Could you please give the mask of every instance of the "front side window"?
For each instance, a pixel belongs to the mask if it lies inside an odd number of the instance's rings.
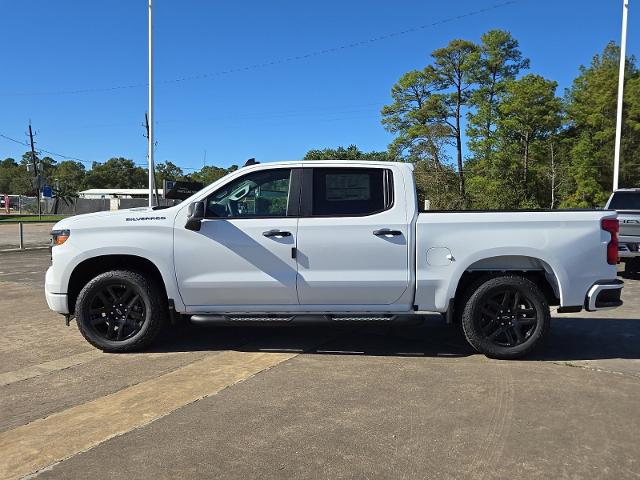
[[[211,218],[240,218],[263,217],[286,217],[289,192],[291,169],[271,169],[250,173],[224,186],[210,196],[207,200],[206,217]]]
[[[389,202],[390,196],[390,171],[378,168],[313,168],[313,192],[312,215],[317,216],[332,216],[367,215],[383,211],[390,206]]]

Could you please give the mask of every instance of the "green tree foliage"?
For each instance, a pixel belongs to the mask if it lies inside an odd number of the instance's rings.
[[[562,100],[554,95],[558,84],[537,75],[528,74],[520,79],[507,82],[500,102],[496,110],[496,129],[492,133],[492,142],[496,149],[489,159],[482,157],[469,162],[468,166],[474,179],[470,181],[470,190],[475,206],[481,208],[538,208],[549,205],[551,196],[551,183],[557,180],[557,171],[553,172],[556,177],[549,177],[551,166],[551,149],[562,123]],[[554,153],[554,163],[557,158]]]
[[[148,177],[145,169],[138,166],[131,160],[120,157],[109,159],[106,163],[100,163],[94,162],[91,169],[86,176],[85,185],[88,188],[143,188],[148,185]]]
[[[214,166],[210,166],[206,165],[200,170],[193,173],[190,176],[191,179],[196,182],[200,182],[205,185],[208,185],[223,177],[231,171],[233,171],[238,168],[236,166],[234,170]]]
[[[32,175],[27,170],[26,164],[22,161],[19,163],[12,158],[7,158],[0,163],[0,193],[27,195],[34,193],[35,189],[32,182]]]
[[[58,164],[53,175],[53,184],[58,189],[62,191],[76,193],[83,189],[85,180],[87,173],[84,165],[80,162],[69,160],[65,160]]]
[[[459,185],[457,172],[453,166],[448,164],[444,165],[431,160],[418,160],[414,162],[414,170],[420,209],[425,207],[425,200],[429,200],[429,209],[434,210],[441,210],[462,209],[465,207],[464,202],[459,193]]]
[[[451,41],[447,47],[435,50],[432,54],[434,61],[433,67],[440,93],[435,96],[434,113],[442,115],[445,111],[444,123],[451,128],[451,135],[454,139],[456,154],[460,195],[466,202],[466,196],[463,167],[462,140],[462,128],[461,121],[464,114],[463,110],[468,107],[480,64],[480,51],[478,45],[465,40],[456,39]]]
[[[498,118],[498,107],[506,92],[506,87],[508,82],[515,79],[521,70],[529,67],[529,60],[523,57],[518,43],[509,32],[498,30],[491,30],[481,36],[479,66],[476,79],[478,86],[471,98],[471,104],[475,109],[468,114],[468,123],[466,132],[468,140],[468,145],[476,160],[490,162],[492,154],[496,149],[495,129]]]
[[[393,103],[382,108],[383,124],[388,131],[397,134],[397,139],[390,145],[390,150],[396,154],[404,152],[440,164],[445,156],[443,151],[446,144],[451,143],[455,146],[458,175],[459,193],[462,198],[466,198],[463,164],[462,120],[471,98],[480,63],[480,48],[470,41],[455,39],[445,47],[432,52],[433,63],[422,70],[409,72],[401,77],[397,84],[392,88]]]
[[[561,206],[584,207],[601,206],[607,199],[612,185],[619,58],[620,50],[615,44],[609,43],[601,54],[594,57],[589,67],[581,66],[579,75],[565,95],[568,125],[565,136],[569,145],[570,164],[569,173],[573,184],[572,190],[563,202]],[[640,170],[638,166],[638,150],[640,146],[640,73],[635,63],[635,58],[630,58],[626,62],[621,160],[620,186],[640,186]]]
[[[166,161],[155,165],[156,176],[161,183],[164,180],[174,181],[181,180],[185,180],[185,176],[183,170],[170,161]]]
[[[519,76],[522,70],[529,68],[529,60],[523,57],[517,41],[509,32],[493,30],[483,34],[478,45],[464,40],[455,40],[432,53],[432,63],[421,69],[405,73],[391,89],[392,102],[382,109],[382,125],[395,136],[388,148],[391,154],[416,164],[416,169],[433,175],[449,165],[448,153],[453,152],[460,194],[465,206],[486,209],[501,209],[569,206],[586,207],[602,206],[611,189],[615,127],[619,49],[612,43],[586,67],[581,67],[579,75],[563,99],[556,97],[557,82],[535,75]],[[640,144],[640,73],[633,58],[627,60],[623,114],[624,118],[620,186],[640,186],[640,162],[636,159]],[[462,151],[461,118],[466,111],[466,140],[470,155],[464,160]],[[426,180],[420,180],[419,190],[429,196],[436,195],[437,189]],[[457,209],[459,203],[447,195],[440,195],[438,202]],[[447,182],[443,191],[451,192]]]
[[[45,179],[44,183],[52,186],[58,194],[68,199],[72,199],[80,191],[91,188],[145,188],[148,184],[148,175],[146,169],[136,165],[132,160],[119,157],[114,157],[103,163],[94,162],[91,169],[87,170],[81,162],[68,160],[64,160],[58,164],[54,159],[47,157],[40,158],[36,157],[44,172]],[[33,174],[27,170],[27,165],[32,165],[31,152],[26,152],[21,158],[19,164],[15,159],[10,158],[0,161],[0,193],[35,195],[36,191],[33,185]],[[172,180],[191,180],[209,184],[231,172],[238,169],[238,165],[233,165],[228,168],[223,168],[212,166],[207,166],[187,176],[181,168],[169,161],[156,164],[156,177],[160,183],[163,179]]]
[[[11,182],[15,174],[15,170],[18,166],[17,162],[12,158],[7,158],[4,160],[0,161],[0,194],[7,193],[11,193]]]
[[[317,149],[308,151],[304,156],[304,160],[354,160],[377,161],[393,161],[393,156],[388,152],[377,152],[379,151],[365,152],[361,151],[357,146],[352,144],[346,148],[340,146],[334,149],[333,148]]]
[[[53,193],[55,198],[54,202],[53,213],[56,215],[61,204],[64,204],[68,206],[71,206],[73,202],[78,196],[77,190],[68,188],[64,185],[59,185],[53,189]]]
[[[441,100],[433,96],[437,89],[437,77],[431,67],[423,70],[415,70],[404,74],[392,88],[391,94],[393,102],[382,109],[382,125],[389,131],[397,135],[389,147],[390,154],[395,157],[406,155],[416,160],[423,160],[438,164],[446,164],[445,146],[451,143],[452,130],[445,122],[446,111]]]
[[[533,147],[539,142],[546,140],[557,132],[561,125],[562,102],[554,95],[558,84],[554,81],[547,80],[540,76],[529,74],[520,79],[509,82],[506,89],[505,97],[498,107],[498,126],[500,141],[506,143],[504,150],[509,150],[512,146],[520,153],[522,160],[522,183],[525,195],[529,193],[529,173]]]

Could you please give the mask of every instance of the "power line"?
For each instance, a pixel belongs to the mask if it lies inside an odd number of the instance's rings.
[[[154,121],[155,126],[177,123],[184,123],[218,121],[223,121],[227,122],[231,121],[258,120],[275,118],[296,117],[294,118],[309,116],[315,118],[322,116],[352,113],[369,112],[372,110],[356,107],[377,107],[378,111],[384,104],[384,102],[370,102],[366,103],[339,106],[321,107],[311,105],[294,110],[264,111],[253,112],[247,111],[243,113],[235,113],[219,116],[213,116],[186,118],[172,118]],[[98,124],[84,124],[75,128],[61,130],[65,132],[71,132],[88,129],[97,128],[128,126],[132,127],[136,124],[133,121],[124,123]]]
[[[37,148],[38,153],[42,152],[65,159],[70,160],[75,160],[82,163],[90,164],[97,163],[101,162],[95,162],[81,159],[77,157],[70,156],[63,154],[47,150],[43,148]],[[27,142],[24,142],[0,133],[0,137],[18,144],[28,147],[31,145]]]
[[[381,35],[358,41],[337,46],[272,60],[219,71],[188,76],[156,82],[156,84],[171,84],[204,79],[263,68],[299,61],[361,47],[413,33],[481,14],[515,4],[519,0],[509,0],[483,8],[433,22]],[[67,95],[114,91],[128,89],[147,87],[149,83],[140,83],[136,84],[122,85],[109,87],[78,89],[65,91],[43,92],[0,93],[0,96],[34,96]]]
[[[26,142],[23,142],[7,136],[3,134],[0,133],[0,137],[4,138],[11,141],[28,147],[30,145]]]
[[[50,151],[42,148],[38,148],[37,151],[38,153],[42,152],[59,157],[70,160],[75,160],[84,163],[92,165],[102,165],[106,162],[90,161],[81,159],[77,157],[68,156],[66,155]],[[31,146],[28,142],[24,142],[0,133],[0,137],[18,144],[27,147]],[[132,170],[138,168],[146,168],[148,165],[140,163],[134,163],[135,167],[129,168]],[[184,170],[199,170],[199,169],[191,167],[178,167]]]

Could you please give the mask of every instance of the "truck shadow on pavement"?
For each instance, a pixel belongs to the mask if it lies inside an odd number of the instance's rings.
[[[294,324],[283,326],[191,326],[175,329],[168,329],[156,342],[150,351],[159,352],[212,351],[234,350],[239,351],[296,352],[309,354],[426,357],[467,357],[477,353],[465,342],[460,326],[444,324],[440,317],[428,319],[421,325],[370,325]],[[533,361],[562,361],[608,359],[640,359],[640,320],[582,317],[563,317],[552,319],[551,331],[546,343],[526,359]]]
[[[634,273],[620,272],[619,271],[618,276],[626,280],[640,280],[640,273]]]
[[[529,360],[564,361],[579,360],[620,359],[640,359],[640,319],[622,319],[583,317],[573,317],[569,318],[553,318],[549,337],[546,343],[541,349],[530,356]]]

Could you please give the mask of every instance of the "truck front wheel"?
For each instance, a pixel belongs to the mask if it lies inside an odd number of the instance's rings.
[[[107,352],[129,352],[143,349],[155,339],[165,321],[167,314],[167,302],[157,284],[136,272],[124,270],[115,270],[103,273],[92,279],[82,290],[78,296],[76,304],[76,322],[81,333],[87,341],[97,348]]]
[[[550,326],[550,311],[545,296],[537,285],[524,277],[513,275],[507,275],[480,280],[471,287],[462,312],[462,325],[466,339],[473,348],[489,357],[501,359],[509,359],[521,357],[529,353],[543,340]]]

